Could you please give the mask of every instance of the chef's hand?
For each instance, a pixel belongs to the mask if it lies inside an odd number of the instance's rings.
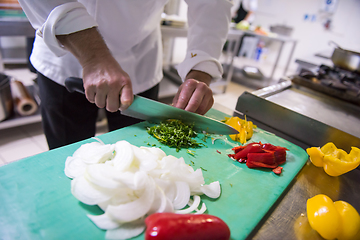
[[[116,60],[112,58],[98,58],[96,62],[87,64],[83,68],[83,79],[86,98],[92,103],[95,103],[97,107],[106,109],[111,112],[115,112],[119,110],[125,110],[133,101],[133,96],[131,80],[128,75],[119,65]]]
[[[214,100],[212,91],[209,86],[212,78],[209,74],[197,70],[193,70],[189,72],[186,78],[186,81],[180,86],[178,91],[176,95],[173,100],[173,106],[179,108],[183,109],[187,111],[194,112],[203,115],[213,106]]]
[[[89,102],[94,103],[100,108],[105,108],[111,112],[115,112],[118,110],[124,110],[130,106],[133,101],[133,94],[131,81],[128,75],[121,67],[111,54],[100,34],[97,30],[97,28],[92,28],[65,35],[57,35],[57,39],[78,59],[83,68],[83,79],[86,98],[87,98]]]

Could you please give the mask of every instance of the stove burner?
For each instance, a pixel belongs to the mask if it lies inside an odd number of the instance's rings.
[[[360,105],[360,73],[346,70],[342,69],[338,67],[331,67],[324,65],[320,65],[316,73],[306,69],[301,70],[298,76],[293,76],[293,82],[313,89],[322,92],[326,93],[335,97],[355,103]]]

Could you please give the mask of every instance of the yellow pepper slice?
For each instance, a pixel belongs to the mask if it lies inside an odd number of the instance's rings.
[[[239,131],[240,134],[241,129],[241,122],[239,117],[232,117],[228,118],[225,122],[225,124],[232,126],[233,128]],[[235,141],[239,141],[239,136],[238,136],[239,134],[231,134],[233,135],[229,135],[231,139]]]
[[[253,133],[253,128],[256,128],[256,124],[255,126],[251,121],[246,121],[246,117],[245,115],[245,120],[238,118],[240,117],[235,117],[225,118],[225,124],[232,126],[234,128],[240,132],[237,134],[229,135],[231,139],[235,141],[239,141],[242,145],[243,144],[252,137]]]
[[[350,171],[356,168],[360,165],[360,149],[356,148],[357,147],[352,147],[350,153],[348,154],[343,150],[337,148],[331,141],[320,148],[314,147],[308,148],[306,151],[310,157],[310,161],[317,167],[323,167],[326,173],[331,176],[338,176]]]
[[[319,194],[307,200],[307,214],[310,226],[320,234],[323,238],[328,239],[349,240],[355,239],[358,235],[360,230],[360,218],[359,214],[353,206],[346,202],[342,201],[338,201],[334,202],[327,196],[323,194]]]
[[[253,123],[251,121],[247,121],[246,126],[247,135],[246,140],[248,140],[252,137],[253,133]]]
[[[324,154],[319,147],[310,147],[312,148],[307,148],[306,151],[310,157],[310,161],[317,167],[323,167],[323,164]]]

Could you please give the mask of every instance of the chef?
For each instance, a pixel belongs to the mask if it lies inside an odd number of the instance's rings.
[[[105,108],[110,131],[133,124],[140,120],[121,115],[120,111],[129,107],[133,101],[133,95],[137,94],[153,99],[157,99],[160,82],[162,78],[162,50],[160,25],[162,9],[168,0],[116,0],[112,1],[84,0],[77,1],[63,0],[19,0],[21,5],[31,24],[36,30],[36,36],[30,60],[38,73],[38,82],[41,101],[43,127],[50,149],[55,148],[94,136],[98,108]],[[232,4],[229,0],[186,0],[188,7],[188,47],[185,59],[178,67],[178,72],[183,82],[173,100],[173,106],[203,115],[209,110],[214,102],[212,92],[209,86],[211,80],[222,77],[222,67],[218,60],[226,37],[231,16],[230,11]],[[65,79],[71,76],[84,78],[85,96],[79,93],[69,93],[64,86]]]
[[[232,18],[235,23],[238,23],[242,21],[246,21],[250,24],[254,22],[255,16],[255,12],[257,9],[257,0],[234,0],[234,4],[232,8],[231,7]]]

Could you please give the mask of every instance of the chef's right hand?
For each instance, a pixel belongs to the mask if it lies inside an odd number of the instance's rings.
[[[121,67],[112,55],[105,42],[96,27],[91,28],[64,35],[56,35],[59,42],[77,58],[83,68],[83,79],[86,98],[92,103],[94,103],[100,108],[105,108],[111,112],[115,112],[118,110],[124,110],[130,106],[133,101],[133,94],[131,81],[128,75]]]
[[[104,108],[111,112],[115,112],[118,110],[124,110],[130,106],[133,101],[133,94],[131,81],[128,75],[120,66],[112,56],[106,56],[108,57],[94,59],[94,61],[83,66],[83,79],[86,98],[87,98],[89,102],[94,103],[100,108]]]

